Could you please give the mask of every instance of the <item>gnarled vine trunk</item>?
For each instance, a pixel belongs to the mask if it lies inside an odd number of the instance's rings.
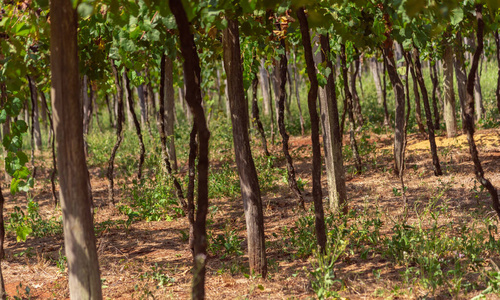
[[[318,94],[318,83],[315,69],[308,23],[304,7],[300,7],[297,11],[297,15],[299,20],[302,39],[302,43],[304,48],[307,71],[310,84],[310,88],[308,94],[308,106],[311,123],[311,135],[313,158],[312,169],[313,191],[312,190],[314,204],[315,218],[315,226],[317,241],[321,253],[324,253],[326,246],[326,233],[324,217],[324,211],[322,199],[321,180],[321,157],[319,137],[319,120],[316,103]]]
[[[467,91],[466,106],[462,108],[464,112],[464,116],[465,122],[464,127],[469,145],[470,154],[474,163],[475,173],[477,180],[487,189],[491,196],[493,207],[499,217],[500,217],[500,204],[497,189],[493,186],[489,180],[484,177],[484,172],[479,157],[474,138],[474,93],[475,77],[477,72],[479,59],[483,50],[483,36],[484,24],[482,14],[482,4],[477,4],[475,10],[476,10],[477,26],[477,47],[474,54],[471,67],[467,81]]]
[[[267,273],[267,266],[262,203],[257,173],[252,156],[248,133],[248,110],[246,109],[243,82],[243,73],[241,59],[238,22],[236,19],[228,18],[228,27],[223,32],[223,48],[224,66],[228,80],[229,101],[230,105],[234,147],[235,151],[235,158],[239,176],[247,229],[248,251],[250,270],[251,273],[261,274],[264,279]]]
[[[77,13],[71,2],[64,0],[52,0],[50,4],[51,21],[50,44],[51,83],[52,87],[51,92],[55,133],[57,144],[58,168],[60,176],[60,196],[63,215],[63,225],[65,250],[68,266],[70,299],[102,299],[102,294],[99,267],[93,223],[91,212],[91,195],[89,191],[89,177],[84,153],[83,124],[79,94],[79,73],[77,43]]]

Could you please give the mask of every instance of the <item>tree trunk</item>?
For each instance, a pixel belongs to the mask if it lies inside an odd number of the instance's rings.
[[[78,74],[79,74],[77,43],[77,14],[70,1],[54,0],[50,2],[51,21],[50,40],[52,85],[51,94],[54,119],[55,134],[57,142],[58,168],[60,176],[60,196],[63,215],[63,224],[65,249],[68,265],[70,299],[102,299],[101,284],[93,223],[91,212],[91,197],[88,187],[90,182],[84,153],[83,132],[83,123],[79,98],[80,91]]]
[[[166,121],[165,105],[169,90],[173,90],[173,87],[168,87],[171,81],[167,77],[172,75],[172,61],[164,54],[161,59],[160,72],[160,87],[159,116],[157,117],[158,129],[159,133],[163,159],[167,174],[172,177],[175,190],[179,201],[186,214],[189,216],[188,205],[185,200],[182,188],[173,170],[167,145],[168,145],[168,138],[166,134],[167,130],[166,129],[167,126]]]
[[[417,80],[419,84],[422,95],[424,107],[426,115],[427,128],[428,132],[431,151],[434,169],[434,174],[437,176],[443,175],[440,166],[439,158],[437,152],[437,147],[435,141],[434,128],[432,122],[432,116],[427,91],[423,77],[421,67],[419,56],[419,51],[415,47],[415,68]]]
[[[384,49],[385,62],[391,83],[392,84],[395,97],[395,124],[394,147],[395,166],[394,170],[397,176],[402,167],[404,154],[403,152],[404,148],[405,106],[405,97],[404,88],[398,73],[397,72],[397,66],[394,58],[393,41],[391,34],[392,28],[392,24],[388,14],[384,14],[384,18],[386,23],[386,33],[385,31],[386,40],[383,45]]]
[[[286,88],[288,60],[286,54],[286,48],[284,39],[281,39],[281,48],[284,53],[280,55],[280,59],[276,69],[278,76],[279,87],[278,110],[278,121],[279,131],[282,138],[282,150],[286,159],[288,178],[288,182],[289,188],[293,191],[297,198],[297,206],[305,210],[304,199],[302,194],[297,185],[294,166],[292,158],[289,152],[289,144],[288,146],[289,137],[285,127],[284,113],[286,97]],[[284,30],[278,23],[277,30]]]
[[[206,217],[208,210],[208,178],[209,158],[208,160],[210,131],[208,130],[202,103],[201,90],[200,86],[201,80],[201,72],[199,59],[188,19],[181,0],[169,0],[169,5],[171,10],[175,17],[179,32],[181,51],[184,61],[184,70],[186,90],[186,100],[194,116],[193,120],[198,131],[198,186],[197,191],[198,196],[194,234],[194,263],[192,293],[192,299],[204,299],[205,295],[204,285],[205,281],[206,249],[207,244],[206,229]]]
[[[370,58],[369,62],[370,66],[370,70],[372,74],[377,94],[377,100],[378,104],[382,104],[383,100],[382,87],[378,70],[378,67],[377,58],[374,56]]]
[[[248,134],[248,110],[246,109],[243,82],[243,75],[240,50],[238,22],[236,19],[228,19],[228,28],[223,31],[223,46],[224,66],[228,80],[229,100],[230,104],[236,164],[237,164],[244,207],[247,228],[248,252],[251,273],[260,274],[265,278],[267,271],[262,204],[258,179],[257,174],[251,152]]]
[[[262,146],[263,147],[265,156],[269,157],[270,155],[269,150],[268,152],[267,142],[264,129],[262,123],[260,119],[257,97],[258,79],[257,74],[254,74],[254,78],[252,82],[252,119],[254,126],[257,130],[258,131],[261,138]]]
[[[342,70],[344,82],[345,103],[347,107],[343,110],[346,110],[348,115],[349,121],[349,129],[350,143],[353,154],[354,162],[357,172],[361,172],[362,170],[361,158],[360,158],[356,140],[355,137],[355,122],[353,110],[353,102],[352,95],[349,89],[348,67],[347,66],[346,57],[345,44],[341,44],[341,56]]]
[[[56,159],[55,142],[55,138],[53,134],[50,136],[52,136],[49,140],[51,144],[52,158],[53,167],[50,176],[52,192],[52,196],[54,203],[54,207],[56,207],[58,203],[56,189],[56,185],[57,163]],[[50,127],[49,128],[52,133],[54,130],[54,126],[52,117],[50,111],[47,109],[46,113],[48,118]],[[42,105],[48,107],[45,96],[43,93],[41,95]]]
[[[38,145],[37,147],[38,141],[41,145],[41,139],[39,123],[34,120],[38,118],[38,113],[35,113],[35,109],[37,106],[37,90],[35,81],[29,76],[27,76],[29,81],[31,104],[31,164],[33,168],[32,176],[35,178],[37,169],[34,162],[35,160],[35,149],[38,150]],[[37,130],[37,123],[38,125],[38,133]]]
[[[434,117],[433,121],[433,125],[435,130],[439,130],[440,128],[440,116],[438,104],[437,92],[439,84],[438,77],[437,73],[433,75],[433,71],[431,67],[429,65],[429,70],[431,78],[432,86],[433,86],[432,93],[433,116]]]
[[[296,53],[294,48],[293,51],[293,65],[292,63],[294,80],[295,90],[296,99],[299,112],[301,131],[301,135],[304,136],[305,134],[305,130],[304,126],[305,124],[302,112],[300,96],[299,89],[299,77],[296,64]]]
[[[457,32],[455,51],[455,58],[454,62],[455,72],[457,82],[459,99],[460,101],[461,111],[462,127],[465,132],[465,118],[463,109],[465,106],[467,91],[466,92],[467,80],[467,74],[465,64],[465,60],[462,39],[460,31]]]
[[[340,128],[337,101],[335,90],[334,69],[333,65],[330,59],[330,47],[328,35],[321,35],[320,39],[322,51],[321,52],[322,60],[331,71],[328,77],[324,95],[320,95],[320,105],[323,139],[328,187],[329,202],[329,206],[332,211],[342,210],[345,215],[348,211],[346,187],[342,153],[342,142],[340,134]]]
[[[111,101],[111,104],[109,98],[109,94],[106,94],[105,97],[106,104],[108,111],[110,127],[113,128],[117,127],[115,126],[113,118],[114,110],[112,107],[114,101]]]
[[[123,89],[120,82],[120,77],[116,66],[113,60],[111,60],[111,65],[115,83],[117,93],[116,94],[116,105],[117,109],[116,114],[116,135],[117,139],[111,153],[108,163],[107,177],[109,182],[108,185],[108,198],[109,202],[115,204],[114,195],[114,160],[119,147],[123,139],[124,108],[123,107]]]
[[[497,86],[495,94],[496,95],[497,107],[499,115],[500,115],[500,38],[498,30],[496,30],[495,33],[496,51],[496,55],[498,67],[497,74]]]
[[[175,94],[174,90],[173,69],[173,62],[167,55],[165,63],[165,94],[164,96],[166,109],[165,110],[165,115],[163,116],[166,120],[165,132],[167,140],[167,147],[169,159],[172,164],[172,169],[176,172],[178,168],[175,145],[175,134],[174,130],[175,116]]]
[[[142,84],[136,88],[139,101],[140,111],[141,120],[141,124],[142,128],[144,128],[148,125],[146,123],[147,117],[147,109],[145,96],[144,89],[144,85]]]
[[[82,103],[83,109],[83,125],[85,137],[89,134],[91,125],[91,119],[93,107],[92,106],[92,89],[90,86],[91,96],[90,98],[88,93],[89,89],[89,86],[88,79],[87,75],[84,75],[83,78],[82,94],[83,104]],[[87,148],[87,144],[86,147]]]
[[[415,117],[420,134],[421,133],[425,135],[426,133],[424,126],[422,122],[421,108],[420,99],[420,94],[418,88],[418,83],[416,78],[415,71],[413,65],[410,60],[411,58],[408,57],[409,69],[412,79],[413,85],[413,89],[415,101]],[[408,54],[404,56],[411,55],[409,52]]]
[[[273,144],[274,146],[275,136],[275,128],[274,130],[275,125],[273,109],[273,94],[271,80],[272,82],[271,76],[268,76],[268,89],[269,87],[268,93],[270,97],[269,100],[269,109],[270,119],[271,139],[271,144]]]
[[[145,148],[143,140],[142,131],[134,109],[134,106],[132,90],[130,87],[130,82],[128,76],[128,70],[126,67],[123,72],[123,80],[127,97],[127,101],[129,110],[129,116],[132,120],[139,140],[140,152],[137,177],[139,181],[142,177],[142,168],[145,158]]]
[[[261,59],[261,64],[259,69],[259,73],[261,85],[262,94],[263,98],[263,111],[265,116],[268,116],[270,112],[270,108],[271,104],[270,103],[271,99],[269,85],[269,76],[266,68],[264,64],[264,59]]]
[[[326,249],[326,233],[324,217],[324,212],[322,200],[321,179],[321,157],[319,137],[319,119],[316,106],[318,87],[318,83],[316,75],[311,44],[311,40],[309,32],[309,26],[305,12],[304,7],[298,8],[297,15],[299,20],[302,39],[302,43],[304,48],[307,71],[310,83],[310,88],[308,94],[308,106],[311,123],[311,136],[313,157],[312,170],[313,189],[312,191],[314,204],[315,218],[315,227],[318,245],[321,253],[324,253]]]
[[[453,53],[452,48],[448,43],[445,47],[443,59],[443,66],[444,80],[443,84],[444,90],[444,118],[446,126],[447,134],[448,139],[457,135],[457,128],[455,108],[456,105],[454,89],[453,70]],[[437,74],[435,74],[433,80],[437,80]]]
[[[466,106],[462,108],[464,112],[465,122],[464,126],[467,136],[471,156],[474,163],[476,179],[490,192],[492,200],[492,204],[498,216],[500,217],[500,204],[497,189],[493,186],[489,180],[484,177],[484,172],[482,168],[474,138],[474,87],[477,71],[479,59],[483,50],[483,36],[484,24],[482,14],[482,4],[476,4],[476,15],[478,28],[477,29],[477,47],[474,54],[471,67],[467,81],[467,91]]]
[[[387,65],[387,61],[385,53],[382,53],[383,57],[383,100],[384,116],[384,120],[383,125],[385,126],[389,126],[390,124],[390,119],[387,104],[387,88],[386,77]]]
[[[354,115],[356,119],[357,123],[359,127],[363,126],[364,122],[362,114],[359,96],[357,92],[357,88],[356,85],[357,79],[359,72],[360,63],[358,50],[355,47],[355,58],[352,65],[351,82],[351,86],[352,102]]]
[[[194,237],[195,225],[195,209],[194,198],[196,166],[197,147],[198,147],[196,139],[197,131],[196,125],[194,122],[190,135],[189,147],[188,168],[188,177],[187,200],[187,212],[189,224],[189,247],[192,253],[194,259],[196,258],[194,254],[195,236]]]

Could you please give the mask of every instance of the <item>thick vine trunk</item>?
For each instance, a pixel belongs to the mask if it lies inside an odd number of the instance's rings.
[[[292,65],[293,69],[293,73],[296,99],[299,112],[300,123],[301,129],[301,135],[304,136],[305,134],[305,127],[304,129],[305,124],[302,112],[300,96],[299,89],[299,76],[296,64],[296,56],[295,49],[293,49],[293,63]]]
[[[114,110],[112,106],[113,105],[113,101],[110,101],[109,98],[109,94],[106,94],[105,96],[105,100],[108,112],[109,118],[110,127],[113,128],[115,128],[116,127],[114,123],[114,119],[113,114],[114,114]]]
[[[372,74],[377,94],[377,101],[379,105],[382,104],[383,100],[383,95],[381,82],[379,73],[378,68],[377,58],[374,56],[370,58],[369,62],[370,66],[370,70]]]
[[[328,35],[321,35],[320,37],[322,60],[331,71],[327,79],[324,96],[320,96],[321,118],[326,169],[328,186],[329,206],[332,211],[336,211],[340,209],[345,213],[348,211],[346,186],[345,181],[345,174],[343,165],[342,148],[342,141],[340,133],[340,129],[337,99],[335,91],[334,68],[330,58],[330,47]]]
[[[196,140],[197,132],[196,124],[194,122],[192,128],[190,135],[189,145],[188,168],[188,177],[187,200],[187,212],[189,224],[189,247],[193,255],[193,258],[195,258],[194,253],[195,235],[194,237],[195,225],[195,211],[194,194],[195,186],[196,164],[197,149],[198,145]]]
[[[321,157],[319,135],[319,119],[316,105],[318,89],[318,83],[314,63],[311,43],[311,39],[309,31],[309,26],[305,12],[304,7],[302,7],[297,10],[297,15],[299,20],[302,39],[302,43],[304,48],[307,71],[310,83],[310,88],[308,94],[308,106],[311,123],[311,136],[313,157],[312,170],[313,189],[312,191],[314,204],[315,218],[315,226],[317,242],[321,252],[324,253],[326,248],[326,233],[324,217],[324,211],[322,199],[321,180]]]
[[[443,83],[444,91],[444,111],[443,116],[445,121],[448,139],[457,135],[457,130],[456,115],[455,110],[456,104],[454,88],[453,71],[453,53],[452,48],[448,43],[445,47],[443,61],[443,67],[444,79]],[[433,79],[437,81],[437,76],[435,75]]]
[[[34,141],[35,149],[38,150],[42,150],[42,140],[40,124],[39,118],[38,99],[38,91],[36,85],[36,83],[33,78],[30,78],[33,86],[32,100],[31,105],[33,106],[31,107],[32,111],[31,113],[32,119],[32,127],[33,133],[32,131]],[[34,94],[35,98],[33,98]]]
[[[178,199],[181,205],[184,210],[189,215],[187,211],[188,207],[184,197],[184,193],[175,173],[174,173],[171,162],[168,149],[168,144],[166,132],[167,132],[166,127],[167,127],[165,115],[165,106],[169,81],[167,79],[169,71],[173,71],[168,67],[169,60],[165,54],[161,57],[160,74],[160,89],[159,96],[160,94],[159,109],[159,115],[157,118],[158,129],[160,137],[160,141],[162,152],[162,156],[165,168],[168,175],[172,177],[174,186],[176,193]]]
[[[343,109],[347,111],[349,122],[349,132],[351,149],[353,153],[354,162],[357,172],[361,172],[362,170],[361,158],[360,158],[356,139],[355,138],[355,123],[353,103],[353,98],[349,88],[348,68],[347,66],[346,57],[345,44],[341,44],[341,58],[342,70],[344,81],[344,87],[345,99],[346,108]]]
[[[289,144],[288,146],[289,137],[285,127],[284,113],[286,97],[286,88],[288,60],[286,54],[286,48],[284,38],[281,41],[281,48],[284,52],[280,57],[279,64],[276,69],[279,77],[279,83],[278,114],[278,121],[279,131],[282,138],[282,149],[287,162],[288,182],[289,187],[294,193],[298,199],[297,206],[305,210],[303,194],[301,192],[298,188],[292,158],[289,152]],[[278,30],[283,30],[278,24]]]
[[[426,131],[422,121],[422,115],[420,99],[420,94],[418,88],[418,81],[417,81],[413,64],[410,63],[410,73],[412,77],[413,87],[414,96],[415,100],[415,117],[419,130],[422,134],[426,134]]]
[[[141,84],[140,85],[136,87],[137,94],[138,96],[140,109],[141,123],[142,128],[144,128],[148,125],[146,124],[147,116],[147,108],[145,95],[144,86],[145,85]]]
[[[35,81],[29,76],[27,76],[29,84],[30,91],[31,105],[31,115],[30,113],[31,121],[31,164],[33,168],[32,174],[35,179],[37,168],[35,165],[35,149],[37,148],[36,143],[37,138],[36,137],[40,138],[39,125],[38,128],[38,134],[36,133],[35,116],[35,108],[37,101],[37,90]]]
[[[142,131],[137,117],[134,108],[134,104],[132,90],[130,87],[130,82],[127,74],[129,69],[125,68],[123,74],[123,78],[126,92],[127,96],[127,100],[129,111],[129,117],[131,117],[139,140],[140,152],[137,177],[140,180],[142,177],[142,169],[145,158],[145,148],[143,140]]]
[[[184,70],[186,90],[186,100],[193,114],[193,119],[197,129],[198,137],[198,184],[197,193],[198,197],[194,233],[194,265],[192,291],[192,299],[204,299],[205,295],[204,285],[205,280],[207,236],[206,235],[206,217],[208,210],[208,193],[209,143],[210,133],[208,129],[202,103],[201,90],[200,86],[201,80],[201,72],[199,59],[188,19],[181,0],[169,0],[169,5],[171,10],[175,17],[179,32],[181,51],[184,61]]]
[[[360,67],[360,63],[359,54],[358,50],[355,47],[355,58],[352,64],[351,80],[350,85],[351,83],[352,105],[353,112],[357,122],[357,124],[359,127],[363,126],[364,122],[364,120],[362,114],[361,106],[356,84],[359,72]]]
[[[52,196],[54,203],[54,207],[56,207],[58,203],[57,195],[56,190],[56,184],[57,164],[55,146],[55,138],[54,134],[52,134],[50,139],[49,139],[51,146],[53,167],[50,176],[52,192]],[[53,120],[51,114],[49,110],[46,111],[49,122],[50,127],[49,128],[52,133],[54,131],[54,127]],[[42,92],[41,96],[42,104],[48,107],[46,99],[44,94]]]
[[[51,21],[50,40],[52,85],[51,94],[54,117],[54,125],[57,144],[58,166],[60,177],[60,197],[63,216],[64,241],[68,267],[70,299],[102,299],[102,294],[98,260],[93,222],[91,212],[91,196],[89,192],[89,177],[84,153],[83,130],[83,123],[79,98],[79,75],[77,40],[77,13],[71,2],[63,0],[54,0],[50,2]]]
[[[259,74],[263,99],[263,112],[265,116],[268,116],[270,112],[270,103],[271,99],[269,85],[269,76],[266,68],[264,63],[264,59],[262,59],[261,62],[259,69]]]
[[[457,82],[458,92],[460,103],[461,111],[462,127],[465,133],[465,117],[463,109],[465,106],[467,91],[466,92],[467,82],[467,74],[465,65],[465,61],[462,38],[459,30],[457,33],[455,48],[455,57],[454,61],[455,73]]]
[[[245,104],[245,98],[243,84],[243,75],[240,50],[238,22],[236,19],[228,19],[228,28],[223,31],[223,48],[224,66],[228,80],[228,85],[235,156],[239,176],[247,229],[248,251],[250,269],[250,273],[261,274],[264,279],[267,273],[267,268],[262,203],[259,184],[256,170],[252,156],[249,140],[248,131],[248,111]]]
[[[117,139],[111,153],[108,163],[107,175],[108,181],[108,198],[109,202],[115,204],[114,195],[114,160],[119,147],[123,139],[124,108],[123,107],[123,89],[120,82],[120,77],[116,66],[113,60],[111,60],[111,67],[114,78],[116,90],[117,91],[116,96],[116,135]]]
[[[499,217],[500,217],[500,204],[497,189],[493,186],[489,180],[484,177],[484,172],[482,168],[474,138],[474,92],[475,78],[477,71],[479,59],[483,50],[483,36],[484,24],[482,14],[482,4],[476,4],[476,15],[478,28],[477,29],[477,47],[474,54],[470,71],[467,81],[467,91],[466,106],[462,108],[464,112],[465,121],[464,128],[466,132],[471,156],[474,163],[476,179],[490,192],[493,207]]]
[[[422,92],[422,97],[425,111],[426,115],[427,128],[428,132],[431,151],[433,164],[434,168],[434,175],[438,176],[442,175],[439,159],[437,152],[437,147],[435,142],[435,138],[434,129],[432,121],[432,116],[427,91],[423,77],[421,67],[419,56],[419,52],[415,47],[415,69],[418,83]]]
[[[258,104],[257,97],[258,79],[257,74],[254,74],[254,78],[252,82],[252,121],[259,134],[261,138],[261,141],[264,152],[265,155],[269,157],[270,155],[269,150],[268,152],[267,142],[264,129],[262,123],[260,119],[259,109]]]
[[[394,58],[393,41],[391,34],[392,28],[390,17],[387,13],[383,15],[386,25],[386,31],[385,33],[386,39],[383,45],[383,48],[387,70],[393,89],[395,97],[395,123],[394,146],[395,167],[394,170],[399,177],[399,171],[403,166],[404,151],[405,105],[405,97],[404,88],[398,73],[397,72],[397,66]]]
[[[167,56],[165,62],[165,93],[164,97],[165,101],[165,115],[161,116],[166,120],[165,132],[167,140],[167,147],[169,159],[172,164],[172,169],[177,172],[178,168],[177,157],[176,155],[174,125],[175,123],[175,94],[174,90],[173,67],[173,63],[171,59]]]
[[[390,124],[390,119],[387,104],[387,86],[386,79],[387,65],[387,61],[385,53],[383,53],[383,100],[384,116],[384,120],[383,125],[385,126],[389,126]]]

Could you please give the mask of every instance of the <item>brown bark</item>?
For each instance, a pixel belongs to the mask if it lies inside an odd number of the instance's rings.
[[[397,66],[394,58],[393,41],[391,34],[392,30],[392,24],[388,13],[384,13],[384,18],[386,26],[386,31],[385,33],[386,39],[383,45],[383,48],[387,70],[394,91],[395,99],[395,123],[394,146],[395,167],[394,170],[397,176],[399,175],[399,171],[404,163],[403,159],[404,155],[403,151],[404,149],[404,139],[405,97],[404,88],[400,78],[397,72]]]
[[[302,43],[304,48],[307,71],[310,84],[310,88],[308,94],[308,106],[311,123],[311,135],[313,158],[312,170],[313,190],[312,192],[313,196],[315,216],[315,227],[318,245],[320,249],[320,252],[324,253],[326,246],[326,232],[324,218],[324,210],[322,201],[321,178],[321,158],[319,136],[319,119],[316,105],[318,89],[318,84],[314,62],[311,43],[311,38],[309,32],[309,26],[305,12],[304,7],[302,7],[297,10],[297,15],[299,20],[302,39]]]
[[[179,31],[180,43],[182,56],[184,57],[184,73],[186,89],[186,100],[194,116],[193,120],[196,125],[198,134],[198,186],[197,191],[198,196],[194,234],[194,266],[192,290],[192,299],[204,299],[205,295],[204,285],[205,281],[206,249],[207,245],[206,228],[206,217],[208,210],[208,193],[209,143],[210,133],[208,129],[202,105],[201,88],[200,89],[201,77],[201,72],[199,59],[188,19],[181,0],[169,0],[169,5],[171,10],[174,15]]]
[[[182,188],[177,178],[176,174],[174,174],[168,151],[167,146],[166,126],[165,113],[165,103],[167,76],[167,58],[164,53],[161,59],[160,74],[160,93],[159,110],[159,114],[157,118],[159,135],[160,135],[160,140],[162,152],[162,156],[166,170],[168,175],[172,177],[175,190],[179,201],[184,210],[189,215],[187,211],[188,207],[183,194]]]
[[[60,178],[60,196],[63,215],[63,224],[65,249],[68,265],[70,298],[75,299],[102,299],[101,284],[93,223],[91,212],[91,197],[88,187],[90,182],[84,153],[83,130],[83,123],[79,98],[79,75],[77,40],[77,13],[70,1],[54,0],[50,2],[51,22],[50,38],[52,86],[51,91],[55,133],[57,143],[58,167]]]
[[[345,184],[345,174],[343,165],[342,148],[342,141],[340,133],[340,128],[337,101],[335,90],[334,69],[332,62],[329,58],[330,52],[329,35],[321,35],[320,37],[322,60],[331,71],[327,79],[327,84],[325,88],[325,97],[320,96],[321,116],[323,135],[323,140],[325,156],[325,162],[327,174],[329,202],[330,210],[335,211],[341,208],[344,213],[348,213],[346,185]]]
[[[415,71],[412,63],[409,61],[410,74],[411,74],[413,85],[413,89],[415,101],[415,117],[420,134],[421,133],[425,135],[426,131],[422,122],[422,116],[420,98],[420,94],[418,88],[418,82],[416,78]],[[408,51],[407,55],[411,55]],[[406,59],[406,54],[405,57]]]
[[[175,116],[175,105],[173,71],[173,63],[171,59],[167,55],[165,62],[165,93],[164,97],[165,113],[162,117],[165,118],[165,132],[167,140],[167,148],[170,162],[172,163],[172,168],[174,171],[178,171],[177,157],[176,155],[174,130]]]
[[[457,129],[455,108],[456,104],[454,88],[453,71],[453,51],[451,46],[447,43],[445,47],[443,61],[443,67],[444,79],[443,83],[444,89],[444,105],[443,114],[446,126],[447,134],[448,139],[457,135]],[[435,64],[432,68],[434,69],[434,76],[432,76],[433,85],[436,85],[437,78],[437,74]]]
[[[243,84],[243,74],[240,49],[238,22],[236,19],[228,18],[228,28],[223,31],[223,48],[224,66],[228,80],[228,86],[235,156],[239,176],[247,229],[248,250],[250,269],[250,273],[261,274],[264,279],[267,272],[267,267],[262,204],[258,179],[256,170],[252,156],[248,134],[248,111],[245,104],[245,98]]]
[[[195,225],[195,214],[194,193],[195,187],[196,165],[197,147],[198,147],[196,139],[197,131],[196,125],[194,122],[190,135],[189,147],[188,168],[188,177],[187,200],[187,213],[189,224],[189,247],[192,253],[194,258],[194,247],[195,239],[194,235]]]
[[[299,112],[300,123],[301,129],[301,135],[304,136],[305,134],[305,127],[304,129],[305,124],[302,112],[300,96],[299,89],[299,75],[297,70],[296,61],[296,57],[295,48],[293,51],[293,62],[292,66],[293,68],[293,72],[295,91],[296,99]]]
[[[254,74],[254,78],[252,82],[252,121],[257,130],[258,131],[261,138],[262,146],[263,147],[265,156],[270,156],[267,145],[267,142],[264,129],[262,123],[260,119],[259,109],[258,104],[257,97],[258,79],[257,74]]]
[[[386,126],[390,125],[390,119],[387,104],[387,90],[386,75],[387,67],[386,56],[384,52],[383,55],[383,100],[382,102],[384,110],[384,120],[383,125]]]
[[[351,80],[350,85],[351,83],[352,105],[353,113],[359,127],[363,126],[364,122],[364,121],[361,108],[359,96],[357,92],[357,88],[356,83],[358,76],[360,67],[360,63],[359,52],[356,48],[354,48],[355,52],[355,57],[352,66]]]
[[[129,111],[129,117],[131,117],[139,140],[140,152],[137,177],[140,180],[142,177],[142,168],[145,158],[145,148],[143,140],[142,131],[136,114],[134,109],[134,105],[132,91],[130,87],[130,82],[127,74],[129,69],[125,68],[123,73],[123,77],[126,91],[127,91],[127,99]]]
[[[467,82],[467,74],[465,66],[465,61],[462,38],[459,30],[455,40],[456,41],[455,50],[455,58],[454,63],[456,79],[457,81],[458,91],[461,109],[462,127],[465,133],[465,118],[463,109],[465,106],[467,91],[466,92]]]
[[[427,90],[425,84],[422,73],[418,49],[415,48],[415,63],[414,65],[416,73],[417,80],[419,84],[420,88],[422,92],[422,98],[426,115],[427,127],[430,145],[434,170],[434,175],[438,176],[442,175],[439,159],[437,152],[437,147],[435,141],[434,126],[433,128],[432,117],[428,96]]]
[[[279,85],[278,112],[278,121],[279,131],[282,138],[282,150],[286,159],[286,162],[288,174],[288,183],[289,187],[296,196],[298,201],[297,206],[305,210],[303,194],[301,192],[298,188],[293,164],[293,160],[289,152],[289,144],[288,146],[289,136],[287,132],[286,132],[284,116],[284,109],[286,98],[286,86],[288,61],[286,55],[286,48],[284,39],[281,39],[281,43],[280,46],[284,53],[280,57],[279,64],[277,67],[277,71],[279,78]],[[278,24],[278,30],[283,30]]]
[[[489,180],[484,177],[484,172],[479,157],[474,138],[474,93],[475,77],[477,73],[479,59],[483,50],[483,36],[484,24],[482,14],[482,4],[476,4],[477,32],[477,47],[474,54],[471,67],[467,81],[467,91],[466,106],[462,108],[464,112],[464,117],[465,121],[464,128],[466,132],[471,156],[474,163],[475,173],[477,180],[490,192],[493,207],[499,217],[500,217],[500,204],[497,189],[493,186]]]
[[[349,132],[351,149],[353,153],[354,162],[357,172],[361,172],[362,170],[361,158],[360,158],[356,140],[355,137],[355,124],[353,102],[353,98],[349,88],[348,68],[347,66],[346,57],[345,44],[341,44],[341,58],[342,72],[344,80],[345,103],[347,107],[343,109],[346,110],[348,115],[349,121]]]
[[[114,162],[116,154],[121,143],[123,139],[123,126],[124,120],[123,97],[123,89],[120,82],[120,77],[116,66],[113,60],[111,60],[111,67],[115,82],[116,90],[117,91],[116,96],[117,109],[116,116],[116,135],[117,139],[111,153],[108,163],[107,177],[108,179],[108,199],[111,203],[115,204],[114,195]]]
[[[58,203],[56,189],[56,185],[55,181],[57,172],[57,164],[55,146],[55,137],[52,133],[52,138],[50,139],[52,154],[52,158],[53,168],[50,174],[51,185],[52,191],[52,196],[54,203],[54,207],[56,207]],[[54,126],[52,117],[50,111],[47,109],[46,113],[48,118],[50,127],[49,127],[52,132],[54,131]],[[45,95],[41,94],[42,105],[44,105],[48,107],[46,100]]]

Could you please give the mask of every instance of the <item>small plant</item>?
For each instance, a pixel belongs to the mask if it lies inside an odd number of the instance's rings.
[[[220,234],[215,237],[211,236],[209,247],[209,251],[216,255],[221,253],[220,259],[224,259],[230,256],[239,256],[243,255],[242,246],[243,239],[238,237],[235,230],[229,230],[227,225],[223,234]]]
[[[338,239],[332,244],[327,246],[326,254],[315,252],[315,259],[311,262],[313,269],[310,274],[312,288],[315,292],[318,298],[319,299],[340,298],[340,296],[334,288],[336,284],[342,286],[342,281],[335,274],[334,266],[337,261],[344,252],[346,247],[346,242]]]

